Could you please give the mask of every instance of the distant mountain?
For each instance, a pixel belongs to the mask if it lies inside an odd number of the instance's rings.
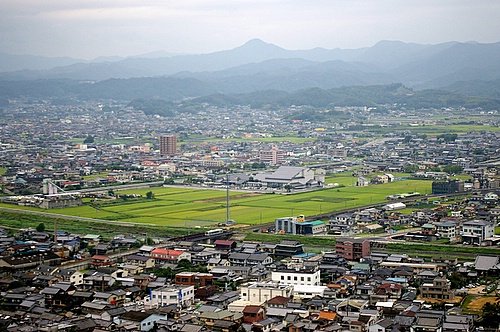
[[[466,96],[473,97],[478,97],[493,98],[500,99],[500,79],[489,81],[480,80],[464,81],[460,81],[444,87],[441,89]]]
[[[81,62],[86,60],[64,57],[48,57],[28,55],[16,55],[4,53],[0,53],[0,72],[10,72],[24,70],[47,70],[59,66],[65,66]]]
[[[289,50],[255,39],[233,49],[205,54],[164,56],[155,58],[155,53],[121,59],[114,57],[101,58],[94,61],[74,63],[75,59],[63,58],[34,59],[30,68],[39,66],[40,70],[27,69],[0,73],[0,81],[10,81],[10,87],[2,83],[6,90],[0,92],[0,96],[9,96],[27,93],[22,87],[33,87],[32,95],[69,96],[105,98],[111,96],[122,99],[131,100],[137,98],[163,98],[168,101],[179,99],[203,96],[209,94],[231,96],[267,90],[288,92],[305,91],[312,88],[326,90],[348,86],[366,86],[385,85],[398,82],[415,89],[442,89],[452,93],[453,84],[473,86],[477,81],[500,81],[500,43],[485,44],[452,42],[433,45],[425,45],[395,41],[382,41],[371,47],[348,50],[318,48],[307,50]],[[9,70],[26,66],[21,64],[30,59],[20,57],[17,64],[13,64],[14,58],[0,65]],[[498,98],[494,89],[486,89],[493,94],[479,93],[479,97]],[[457,86],[457,94],[469,96]],[[57,67],[46,69],[49,65],[55,63]],[[12,82],[31,80],[35,82],[21,82],[17,84]],[[46,86],[39,86],[42,79]],[[145,84],[142,88],[136,85]]]
[[[423,88],[447,86],[454,82],[481,79],[493,80],[500,77],[500,43],[489,44],[452,42],[433,45],[425,45],[395,41],[382,41],[371,47],[350,50],[317,48],[308,50],[288,50],[260,40],[254,39],[237,48],[207,54],[164,56],[155,58],[155,53],[122,59],[108,58],[113,61],[99,61],[74,63],[43,70],[25,70],[0,74],[0,79],[8,80],[29,79],[70,79],[99,81],[111,78],[120,78],[164,76],[192,77],[215,84],[223,92],[244,92],[268,89],[292,90],[313,87],[329,88],[355,84],[384,84],[392,82],[402,82],[409,86]],[[163,53],[156,53],[159,57]]]
[[[210,83],[222,93],[243,93],[264,90],[274,90],[293,91],[312,87],[316,87],[325,89],[335,87],[357,85],[386,84],[394,81],[392,77],[386,74],[377,72],[378,68],[369,64],[359,63],[350,63],[338,60],[323,62],[317,62],[301,59],[274,59],[256,63],[247,64],[219,71],[195,73],[187,72],[178,73],[175,77],[189,77]]]
[[[415,91],[400,84],[390,84],[388,85],[356,86],[327,89],[311,88],[293,92],[273,91],[261,91],[244,94],[225,95],[218,94],[196,98],[191,101],[195,103],[206,103],[220,106],[249,105],[253,107],[261,107],[266,105],[277,106],[284,106],[301,105],[319,107],[346,106],[377,106],[391,104],[397,104],[408,107],[415,108],[468,107],[472,108],[481,107],[488,109],[494,109],[500,107],[500,99],[482,98],[471,98],[452,92],[437,90],[427,90]]]
[[[473,96],[457,92],[461,86],[455,87],[456,91],[433,90],[413,90],[401,84],[375,85],[339,87],[331,89],[309,88],[293,91],[285,91],[277,89],[260,90],[247,93],[222,93],[216,90],[213,85],[193,78],[167,77],[152,78],[111,79],[94,83],[71,80],[0,81],[0,99],[5,101],[7,106],[9,99],[22,97],[40,99],[49,99],[57,103],[73,103],[79,100],[118,100],[130,102],[130,106],[148,113],[169,116],[176,113],[179,107],[186,109],[198,109],[201,104],[221,106],[249,105],[253,107],[260,107],[268,105],[274,107],[285,107],[293,105],[303,105],[317,107],[350,106],[373,106],[398,104],[405,107],[418,108],[462,107],[492,109],[500,109],[500,98],[494,98],[484,95]],[[180,101],[184,106],[177,106]]]
[[[40,80],[18,81],[0,81],[0,98],[14,98],[23,97],[48,99],[53,98],[103,99],[112,99],[128,101],[139,98],[152,99],[158,98],[170,101],[207,95],[217,93],[209,84],[190,78],[132,78],[130,79],[113,79],[101,81],[96,83],[90,82],[83,82],[72,80]]]

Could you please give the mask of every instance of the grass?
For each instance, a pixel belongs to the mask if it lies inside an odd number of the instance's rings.
[[[417,134],[422,134],[437,135],[445,133],[453,133],[482,132],[500,132],[500,127],[487,125],[467,125],[450,124],[448,125],[437,125],[415,126],[406,126],[404,125],[400,126],[378,127],[377,126],[364,128],[364,132],[365,131],[380,133],[384,133],[400,131],[406,131],[411,132]]]
[[[500,297],[490,296],[471,295],[467,295],[463,301],[461,305],[465,313],[470,314],[481,314],[483,306],[487,303],[494,303],[500,300]]]
[[[495,226],[495,230],[493,231],[495,231],[495,235],[500,235],[500,226]]]
[[[158,227],[135,225],[136,224],[124,225],[117,225],[86,221],[62,219],[22,213],[0,211],[0,223],[1,227],[13,229],[36,228],[40,223],[44,223],[46,231],[49,232],[54,229],[54,224],[57,224],[57,229],[79,234],[96,233],[107,239],[111,238],[115,235],[120,234],[129,234],[136,237],[142,234],[147,234],[151,237],[161,236],[170,237],[174,237],[183,235],[193,233],[193,229],[183,228]]]
[[[6,174],[7,170],[7,168],[5,167],[0,167],[0,176],[2,176]]]
[[[307,216],[312,216],[345,209],[386,202],[386,195],[416,191],[423,193],[430,193],[431,182],[422,180],[406,180],[387,184],[364,187],[342,187],[288,195],[276,194],[252,194],[241,192],[231,192],[231,218],[239,224],[252,225],[273,222],[276,218],[303,214]],[[147,191],[153,191],[156,199],[149,201],[141,201],[123,204],[116,204],[96,209],[88,205],[59,209],[53,209],[47,212],[52,213],[90,218],[159,225],[182,227],[204,226],[212,227],[226,220],[225,191],[197,189],[185,187],[152,188],[136,189],[120,191],[120,193],[145,195]],[[42,211],[36,208],[18,207],[24,209]],[[5,207],[14,208],[14,205],[0,204]]]
[[[386,247],[387,251],[399,252],[412,253],[431,252],[435,253],[452,254],[468,254],[472,255],[485,254],[500,255],[500,249],[494,248],[472,247],[457,246],[437,244],[431,243],[427,244],[409,243],[388,243]]]
[[[304,137],[288,136],[275,136],[271,137],[254,137],[230,138],[216,138],[200,137],[183,140],[182,143],[188,143],[192,144],[194,143],[198,144],[209,143],[225,143],[232,142],[236,143],[247,142],[253,142],[276,143],[280,143],[284,142],[297,143],[313,142],[317,139],[313,138]]]
[[[245,237],[244,241],[255,241],[271,243],[279,243],[284,240],[293,240],[299,242],[305,246],[319,248],[326,250],[334,249],[336,241],[334,237],[305,236],[285,234],[281,235],[276,234],[256,233],[248,233]]]
[[[83,179],[88,181],[91,180],[95,180],[103,178],[103,179],[107,178],[107,177],[109,173],[108,171],[103,171],[105,172],[100,172],[91,174],[89,175],[83,176]]]

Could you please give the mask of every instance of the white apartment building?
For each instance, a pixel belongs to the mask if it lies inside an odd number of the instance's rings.
[[[181,286],[173,285],[151,290],[150,296],[146,296],[144,300],[146,306],[152,307],[156,307],[172,305],[176,305],[182,307],[186,307],[190,306],[193,302],[195,293],[194,286]]]
[[[455,242],[458,240],[459,234],[459,230],[456,222],[449,221],[445,221],[443,222],[437,222],[433,224],[436,226],[436,231],[441,237],[442,238],[448,238],[451,242]]]
[[[485,239],[493,237],[494,233],[494,223],[482,220],[472,220],[462,223],[462,241],[471,244],[481,244]]]
[[[278,271],[272,271],[271,277],[272,281],[277,283],[289,285],[303,285],[316,286],[321,284],[320,270],[313,271],[301,270],[280,270]]]

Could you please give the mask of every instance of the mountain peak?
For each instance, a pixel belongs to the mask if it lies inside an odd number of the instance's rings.
[[[266,49],[276,49],[283,50],[282,48],[273,44],[269,43],[257,38],[248,41],[239,47],[237,48],[239,49],[243,48],[244,49],[255,49],[259,50]]]

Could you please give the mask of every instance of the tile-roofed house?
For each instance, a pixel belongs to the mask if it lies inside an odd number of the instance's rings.
[[[189,252],[185,251],[169,249],[165,249],[157,248],[151,251],[151,258],[155,259],[156,263],[168,263],[177,264],[180,260],[185,259],[191,261],[191,255]]]
[[[482,273],[494,272],[499,273],[500,271],[500,256],[494,256],[478,255],[475,260],[474,265],[475,270]]]

